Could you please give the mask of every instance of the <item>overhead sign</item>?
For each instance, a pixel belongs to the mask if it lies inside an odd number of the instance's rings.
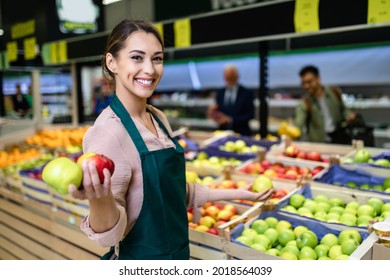
[[[390,22],[390,0],[369,0],[368,3],[368,23],[371,24],[381,23]]]
[[[298,32],[310,32],[319,30],[319,0],[296,0],[295,3],[294,19],[295,31]]]

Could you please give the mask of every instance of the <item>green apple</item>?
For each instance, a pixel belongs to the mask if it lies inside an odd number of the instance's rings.
[[[310,213],[310,214],[312,213],[311,210],[303,206],[301,207],[297,210],[297,211],[299,215],[303,215],[305,213]]]
[[[310,230],[305,226],[299,225],[293,229],[295,236],[297,237],[304,232]]]
[[[288,251],[284,252],[281,252],[280,255],[281,258],[289,260],[298,260],[297,256],[294,254],[290,252],[286,252]]]
[[[278,240],[280,244],[284,245],[288,244],[286,243],[292,240],[295,240],[295,236],[294,232],[290,229],[282,229],[279,233]]]
[[[343,199],[337,197],[333,197],[328,200],[328,204],[332,207],[335,206],[339,206],[344,207],[345,203],[344,203]]]
[[[350,255],[356,250],[359,245],[355,240],[350,239],[348,240],[347,240],[341,244],[342,253],[349,256]]]
[[[386,193],[390,193],[390,188],[387,188],[383,191]]]
[[[326,203],[328,200],[327,196],[320,194],[318,196],[317,194],[314,198],[314,202],[315,201],[318,203],[322,202]]]
[[[375,160],[373,164],[378,166],[385,167],[389,167],[390,165],[390,164],[389,160],[385,159],[377,159],[379,160]]]
[[[332,260],[332,259],[326,256],[322,256],[317,259],[319,260]]]
[[[82,182],[83,174],[82,168],[76,163],[70,159],[66,157],[58,157],[48,162],[43,169],[42,174],[42,178],[44,182],[57,192],[63,195],[68,193],[68,187],[72,184],[79,188]]]
[[[356,216],[348,213],[345,213],[340,216],[340,223],[344,224],[348,226],[356,226],[357,218]]]
[[[380,217],[384,219],[386,219],[389,215],[390,217],[390,211],[385,211],[381,213]]]
[[[320,242],[320,244],[322,244],[326,245],[330,248],[335,245],[338,245],[339,243],[338,237],[334,234],[332,233],[326,233],[322,238]]]
[[[352,181],[346,183],[346,185],[347,187],[352,188],[356,188],[359,186],[354,182],[350,182]]]
[[[383,192],[384,190],[383,186],[381,185],[374,185],[373,187],[372,185],[372,190],[379,191],[379,192]]]
[[[251,228],[255,230],[258,234],[262,234],[269,228],[268,224],[265,220],[261,219],[257,219],[259,220],[256,220],[252,223]]]
[[[322,244],[317,245],[314,249],[314,250],[316,253],[318,258],[325,256],[326,256],[327,258],[330,247],[328,245]]]
[[[361,204],[357,210],[357,215],[358,217],[362,215],[368,215],[372,217],[375,217],[376,215],[376,211],[374,207],[370,205],[366,204],[363,204],[362,206]]]
[[[363,183],[365,184],[362,184],[358,187],[361,189],[368,190],[372,187],[367,183]]]
[[[386,211],[390,211],[390,203],[386,203],[382,206],[381,213],[382,213]]]
[[[257,235],[258,234],[254,229],[248,228],[246,230],[245,228],[241,234],[241,236],[245,236],[249,238],[253,241],[253,240]]]
[[[279,232],[274,228],[268,228],[264,233],[264,235],[268,237],[271,241],[272,245],[275,245],[277,243],[278,239]]]
[[[286,245],[286,246],[282,248],[280,252],[282,253],[287,252],[293,253],[296,256],[298,256],[299,252],[299,249],[295,246],[290,245]]]
[[[292,227],[291,223],[285,220],[280,220],[275,227],[276,230],[280,233],[281,230],[286,229],[292,229]]]
[[[317,236],[313,231],[309,230],[300,234],[296,239],[298,248],[301,249],[306,246],[313,248],[318,245],[318,240]]]
[[[273,184],[271,180],[267,176],[263,175],[259,175],[254,181],[252,185],[252,189],[253,191],[258,193],[263,191],[266,190],[271,189],[273,188]]]
[[[357,210],[351,207],[347,208],[345,208],[343,212],[341,213],[343,214],[347,214],[345,213],[351,214],[355,216],[356,216],[357,212]]]
[[[295,207],[291,205],[287,205],[281,209],[287,212],[296,214],[298,213]]]
[[[308,208],[313,215],[316,212],[317,202],[314,202],[316,201],[310,199],[306,199],[304,202],[302,207]]]
[[[370,220],[371,220],[374,218],[368,215],[362,215],[358,217],[356,222],[357,226],[362,227],[367,227],[369,224]]]
[[[298,193],[291,195],[290,199],[289,200],[289,204],[295,208],[296,209],[300,208],[303,204],[306,198],[301,194],[296,194]]]
[[[287,243],[285,246],[293,246],[297,247],[297,243],[296,240],[292,240],[288,242]]]
[[[298,258],[301,260],[315,260],[317,259],[317,255],[315,251],[312,247],[304,246],[300,251],[298,255]]]
[[[248,238],[250,237],[244,236],[238,236],[240,237],[236,238],[237,241],[248,246],[252,245],[253,243],[252,239]]]
[[[340,246],[341,245],[347,240],[351,239],[355,241],[359,244],[361,243],[362,239],[361,235],[360,235],[359,231],[358,231],[354,229],[347,229],[342,231],[341,231],[338,238],[339,242]]]
[[[357,209],[360,205],[357,201],[353,200],[355,201],[351,201],[346,204],[345,208],[351,208],[357,210]]]
[[[332,213],[328,213],[326,219],[327,222],[339,222],[339,219],[341,215],[339,213],[333,212]]]
[[[334,206],[329,209],[329,213],[337,213],[341,215],[344,211],[344,208],[340,206]]]
[[[327,213],[324,211],[319,211],[315,213],[314,218],[321,221],[327,221]]]
[[[344,254],[340,254],[342,255],[337,256],[335,260],[348,260],[349,258],[349,256]]]
[[[318,202],[315,209],[316,213],[322,211],[328,213],[331,207],[330,206],[327,202]]]
[[[198,153],[196,158],[199,160],[204,160],[209,158],[208,154],[207,153],[202,151],[203,152],[200,152]]]
[[[342,255],[342,249],[341,245],[334,245],[329,249],[328,256],[333,260],[335,260],[338,256]]]
[[[204,216],[200,218],[199,223],[201,225],[203,225],[209,228],[211,228],[216,224],[216,220],[212,217],[210,216]]]
[[[267,250],[265,253],[275,256],[280,256],[280,252],[279,250],[275,248],[270,248],[272,249]]]
[[[383,208],[384,202],[380,199],[375,197],[371,197],[367,202],[367,204],[372,206],[375,210],[377,214],[380,214],[381,212],[382,206]]]
[[[265,218],[265,220],[267,223],[270,229],[271,228],[275,228],[277,223],[278,223],[278,219],[277,219],[274,217],[269,217]]]
[[[253,238],[253,242],[256,243],[262,244],[266,249],[267,250],[271,248],[272,246],[272,242],[266,235],[262,234],[259,234]]]
[[[301,214],[300,215],[305,217],[314,218],[314,215],[310,212],[305,212]]]
[[[254,243],[248,246],[254,249],[262,252],[266,252],[267,249],[266,248],[263,244],[258,243]]]
[[[355,153],[354,158],[354,162],[357,163],[367,163],[371,157],[370,153],[367,150],[363,148],[364,149],[360,149]]]
[[[187,170],[185,174],[186,176],[186,181],[190,183],[193,183],[198,182],[199,178],[200,179],[197,173],[193,171],[189,171]]]
[[[386,189],[390,188],[390,177],[388,178],[386,178],[383,183],[384,190],[385,189]]]

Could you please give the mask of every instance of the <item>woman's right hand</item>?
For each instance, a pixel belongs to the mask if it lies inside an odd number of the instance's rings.
[[[111,175],[108,169],[105,168],[103,171],[104,175],[104,182],[100,183],[99,176],[95,164],[91,163],[84,162],[82,167],[83,171],[83,180],[82,185],[79,189],[74,184],[68,186],[69,194],[74,198],[82,200],[86,199],[91,200],[97,199],[104,198],[111,195]]]

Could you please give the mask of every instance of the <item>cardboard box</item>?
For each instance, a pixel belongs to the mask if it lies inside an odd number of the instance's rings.
[[[372,259],[375,260],[390,260],[390,247],[386,247],[386,246],[376,243],[373,246]]]

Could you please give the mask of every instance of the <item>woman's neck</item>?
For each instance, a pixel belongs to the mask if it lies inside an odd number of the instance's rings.
[[[123,94],[120,90],[119,92],[116,92],[117,95],[119,99],[129,114],[129,115],[133,117],[143,119],[146,115],[146,108],[147,100],[133,95],[128,93]]]

